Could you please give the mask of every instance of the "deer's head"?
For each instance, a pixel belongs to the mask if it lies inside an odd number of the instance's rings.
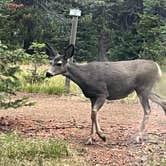
[[[72,57],[74,53],[74,46],[75,45],[71,44],[64,49],[64,53],[62,55],[60,54],[51,47],[50,45],[46,44],[48,51],[47,49],[48,56],[49,54],[49,58],[51,61],[51,67],[47,73],[46,72],[46,77],[50,77],[55,76],[59,74],[65,74],[66,72],[66,64],[68,63],[68,59]]]

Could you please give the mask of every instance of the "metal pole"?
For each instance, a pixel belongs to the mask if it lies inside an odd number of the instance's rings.
[[[72,26],[71,30],[70,43],[71,44],[75,45],[76,39],[77,28],[78,22],[78,16],[73,16],[72,21]],[[66,76],[65,85],[65,92],[68,93],[69,93],[70,89],[70,78],[69,80]],[[73,58],[72,58],[68,60],[70,61],[68,62],[73,62]]]

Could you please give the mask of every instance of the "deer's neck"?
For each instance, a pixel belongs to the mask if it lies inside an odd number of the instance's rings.
[[[68,64],[66,67],[66,71],[67,71],[64,75],[73,81],[80,86],[81,86],[81,84],[85,81],[87,80],[85,80],[86,76],[85,78],[86,72],[86,66],[74,64]]]

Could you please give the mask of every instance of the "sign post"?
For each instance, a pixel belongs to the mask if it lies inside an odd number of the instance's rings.
[[[69,15],[72,16],[73,16],[72,21],[71,33],[70,37],[70,41],[69,43],[74,45],[75,47],[76,37],[77,29],[78,21],[78,17],[81,16],[81,10],[77,9],[70,9],[70,11]],[[70,89],[70,79],[66,78],[65,83],[65,89],[66,93],[69,93]],[[73,62],[73,58],[72,58],[68,61]]]

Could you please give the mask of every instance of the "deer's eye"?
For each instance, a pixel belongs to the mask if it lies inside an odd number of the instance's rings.
[[[61,66],[63,64],[61,63],[57,63],[56,66]]]
[[[62,65],[62,61],[58,61],[56,64],[57,66],[61,66]]]

